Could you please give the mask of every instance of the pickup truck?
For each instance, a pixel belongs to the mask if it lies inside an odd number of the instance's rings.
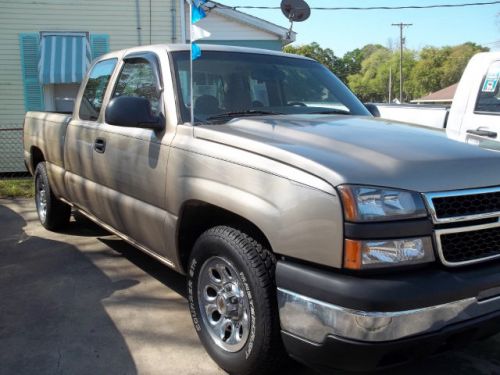
[[[79,90],[73,115],[27,112],[24,127],[25,161],[35,180],[37,212],[42,225],[50,230],[61,230],[68,222],[73,208],[169,267],[187,276],[188,303],[194,326],[206,350],[219,366],[231,374],[269,374],[289,355],[323,372],[331,368],[352,370],[383,369],[498,333],[500,324],[500,154],[449,139],[440,131],[373,118],[363,104],[327,69],[312,59],[272,51],[224,46],[203,46],[201,58],[194,61],[191,80],[190,45],[155,45],[108,53],[93,63]]]
[[[451,107],[435,105],[381,104],[376,104],[377,116],[386,119],[422,125],[441,129],[445,128],[449,137],[465,142],[500,151],[500,87],[498,83],[500,79],[500,52],[486,52],[477,54],[470,60],[462,76],[457,88]]]

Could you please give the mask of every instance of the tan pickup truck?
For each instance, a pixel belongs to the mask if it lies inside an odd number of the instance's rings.
[[[500,154],[448,139],[443,131],[374,119],[363,105],[333,74],[314,60],[270,51],[217,46],[204,46],[201,58],[195,61],[191,96],[189,45],[157,45],[109,53],[93,63],[81,87],[72,116],[32,111],[26,115],[24,130],[25,160],[36,181],[36,204],[41,223],[49,230],[61,229],[69,220],[72,207],[174,270],[187,275],[189,305],[194,325],[206,350],[221,367],[232,374],[261,374],[272,371],[288,354],[318,369],[338,368],[352,370],[383,369],[500,332]],[[194,105],[194,122],[190,122],[191,101]]]

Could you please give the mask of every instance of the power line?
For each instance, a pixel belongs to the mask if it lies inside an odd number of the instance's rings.
[[[368,10],[394,10],[417,9],[449,8],[467,7],[474,6],[484,6],[489,5],[500,4],[500,1],[491,1],[489,2],[475,2],[471,3],[451,4],[418,5],[400,6],[383,6],[361,7],[311,7],[312,10],[331,10],[335,11],[344,10],[351,10],[355,11]],[[262,9],[266,10],[268,9],[272,10],[279,9],[281,8],[278,6],[228,6],[224,5],[222,7],[234,9]],[[215,6],[219,7],[220,3]]]

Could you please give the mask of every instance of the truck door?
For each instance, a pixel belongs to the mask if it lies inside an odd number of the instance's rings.
[[[500,151],[500,94],[499,90],[500,86],[500,61],[497,60],[491,63],[486,73],[483,77],[479,87],[475,92],[475,97],[471,95],[466,113],[462,122],[461,131],[467,143],[479,145],[479,146]]]
[[[95,183],[96,176],[92,163],[94,155],[94,142],[97,136],[101,111],[106,90],[118,61],[117,57],[97,62],[92,68],[84,85],[83,92],[77,97],[81,98],[76,104],[73,119],[68,125],[64,142],[65,146],[64,158],[66,171],[65,178],[67,193],[71,202],[99,218],[99,198],[96,194]]]
[[[166,256],[166,223],[168,216],[166,209],[166,181],[169,144],[173,136],[170,131],[120,126],[108,124],[104,118],[97,131],[92,166],[99,192],[101,219],[123,234],[150,250]],[[165,112],[159,63],[156,54],[149,52],[126,55],[125,57],[108,100],[121,96],[133,96],[147,98],[151,104],[151,109],[154,114],[164,118]]]

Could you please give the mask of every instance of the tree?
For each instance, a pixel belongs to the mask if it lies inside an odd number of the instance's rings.
[[[284,47],[286,52],[303,55],[317,60],[333,72],[353,90],[362,101],[388,101],[389,73],[392,69],[392,87],[393,97],[396,97],[399,90],[399,52],[395,52],[379,44],[369,44],[360,49],[358,48],[348,52],[341,58],[337,57],[332,50],[328,48],[324,49],[317,43],[295,47],[291,46]],[[404,89],[403,96],[406,101],[423,96],[453,84],[459,81],[468,62],[473,55],[479,52],[488,51],[489,49],[474,43],[469,42],[454,46],[447,46],[439,48],[428,46],[419,51],[408,50],[404,52],[403,61]]]
[[[444,48],[426,47],[420,51],[419,58],[409,78],[409,83],[412,88],[412,97],[420,97],[429,93],[436,91],[442,87],[442,67],[449,54],[449,48]]]
[[[459,81],[467,64],[472,56],[479,52],[488,51],[488,48],[483,47],[474,43],[468,42],[466,43],[452,47],[447,46],[442,48],[426,47],[420,51],[418,60],[414,68],[411,73],[410,82],[412,89],[412,97],[420,97],[428,94],[456,83]]]
[[[348,82],[349,86],[358,96],[362,101],[382,101],[387,90],[387,84],[384,82],[385,70],[387,70],[387,63],[391,58],[391,52],[385,49],[380,49],[373,53],[361,63],[361,69],[359,73],[348,76]]]
[[[348,76],[348,82],[349,86],[363,102],[379,102],[388,100],[389,80],[390,71],[392,68],[392,77],[393,93],[395,94],[399,85],[399,75],[397,73],[399,69],[399,54],[384,48],[379,48],[366,59],[362,62],[361,72]],[[403,75],[407,77],[415,64],[415,54],[411,51],[405,51],[403,58]],[[410,97],[409,85],[405,83],[404,96],[406,98]]]
[[[361,65],[363,61],[369,57],[375,52],[382,49],[387,50],[388,49],[378,44],[369,44],[360,49],[359,48],[349,51],[345,53],[341,60],[341,76],[346,78],[350,75],[356,74],[361,71]]]
[[[458,46],[452,47],[449,55],[443,65],[443,77],[441,83],[441,87],[446,87],[459,81],[471,57],[480,52],[485,52],[490,50],[474,43],[468,42]]]
[[[323,49],[318,43],[314,42],[306,45],[296,46],[287,45],[284,49],[285,52],[305,56],[314,59],[318,61],[325,66],[331,71],[339,76],[339,78],[343,79],[342,74],[343,73],[341,59],[338,58],[330,48]]]

